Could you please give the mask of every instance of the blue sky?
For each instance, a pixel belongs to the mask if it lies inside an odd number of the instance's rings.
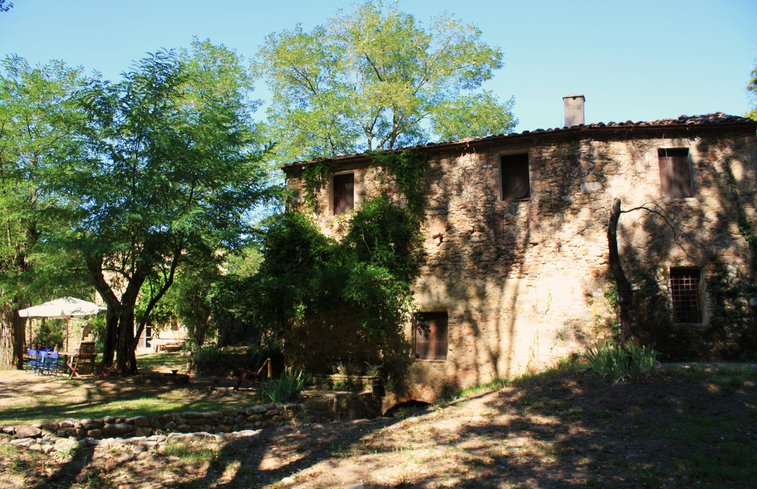
[[[504,99],[515,96],[515,114],[520,120],[517,131],[562,126],[562,96],[576,92],[586,95],[586,122],[645,120],[717,112],[741,115],[751,108],[745,88],[752,67],[757,63],[757,0],[684,1],[558,1],[400,0],[400,9],[412,13],[427,26],[431,15],[447,12],[482,29],[484,40],[504,50],[505,65],[486,86]],[[15,7],[0,15],[0,54],[17,53],[35,64],[58,58],[89,71],[96,70],[112,80],[148,51],[189,46],[193,35],[227,45],[248,59],[253,57],[266,34],[301,23],[306,30],[332,16],[338,8],[350,9],[354,1],[330,0],[243,1],[237,0],[196,1],[192,0],[14,0]],[[259,96],[266,96],[261,84]]]

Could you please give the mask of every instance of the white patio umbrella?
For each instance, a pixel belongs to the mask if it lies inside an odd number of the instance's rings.
[[[72,318],[93,316],[107,309],[94,303],[71,297],[64,297],[18,311],[19,317],[32,318],[66,319],[66,349],[68,352],[69,320]]]

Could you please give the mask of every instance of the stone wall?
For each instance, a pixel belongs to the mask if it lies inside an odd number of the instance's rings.
[[[157,416],[115,417],[110,416],[94,419],[68,419],[57,421],[50,421],[35,425],[6,426],[0,429],[0,434],[17,439],[36,439],[44,437],[68,437],[97,439],[112,438],[144,437],[169,434],[174,432],[185,433],[205,432],[212,433],[225,433],[256,429],[297,421],[327,421],[370,418],[380,415],[380,402],[370,391],[359,393],[343,392],[320,393],[299,403],[254,405],[250,407],[215,411],[193,411],[170,413]]]
[[[707,328],[717,317],[712,286],[724,273],[733,286],[730,301],[749,304],[755,286],[748,244],[739,229],[738,214],[755,221],[755,152],[755,134],[691,133],[680,134],[612,134],[582,139],[533,135],[465,149],[429,151],[431,171],[428,181],[426,219],[423,227],[425,260],[414,288],[419,311],[447,311],[449,321],[448,332],[449,348],[446,361],[416,361],[412,368],[410,397],[430,402],[445,390],[471,386],[544,368],[610,333],[608,326],[616,316],[606,297],[612,293],[607,264],[607,223],[613,198],[620,198],[624,209],[644,206],[656,212],[641,210],[622,215],[619,230],[622,257],[628,271],[645,270],[655,278],[664,312],[668,271],[671,266],[699,266],[705,278],[705,313],[701,328]],[[692,198],[674,199],[661,197],[658,148],[689,148],[695,191]],[[529,200],[511,202],[500,199],[500,163],[502,155],[528,153],[531,193]],[[392,187],[385,172],[364,162],[346,162],[338,170],[355,172],[357,202]],[[340,236],[350,215],[333,216],[329,207],[330,190],[328,184],[321,192],[313,218],[328,235]],[[288,170],[288,187],[298,196],[303,188],[296,169]]]

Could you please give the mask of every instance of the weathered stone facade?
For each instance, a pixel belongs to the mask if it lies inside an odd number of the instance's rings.
[[[757,145],[755,139],[756,124],[743,118],[719,115],[642,123],[602,124],[516,134],[413,148],[426,154],[430,163],[423,233],[424,261],[414,289],[419,311],[448,313],[448,351],[445,361],[416,361],[412,369],[412,398],[431,401],[447,387],[465,387],[544,368],[610,333],[608,326],[616,316],[606,297],[613,295],[608,269],[607,223],[613,198],[621,199],[623,209],[647,207],[622,215],[619,228],[622,258],[636,288],[642,288],[634,274],[641,270],[651,277],[655,291],[638,290],[658,298],[639,303],[649,317],[670,317],[669,272],[672,267],[693,267],[702,272],[701,322],[684,327],[699,332],[720,321],[736,322],[745,330],[754,323],[755,271],[748,240],[750,223],[755,223]],[[355,176],[355,208],[369,196],[387,192],[396,195],[387,172],[363,154],[329,159],[336,172],[352,172]],[[659,149],[687,148],[694,196],[674,199],[661,195]],[[530,198],[514,201],[502,199],[502,156],[527,153],[530,188]],[[330,184],[319,190],[313,217],[325,233],[339,237],[351,213],[334,216]],[[301,170],[306,163],[285,167],[294,207],[302,206],[303,185]],[[639,335],[653,341],[660,340],[652,322],[640,326]],[[714,289],[728,283],[727,294]]]

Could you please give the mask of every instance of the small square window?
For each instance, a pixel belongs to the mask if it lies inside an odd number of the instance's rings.
[[[528,154],[503,155],[501,159],[500,169],[501,181],[501,200],[525,200],[530,198],[530,188],[529,167]]]
[[[342,214],[342,213],[350,211],[354,208],[354,173],[347,173],[345,174],[338,174],[333,176],[333,211],[334,215]]]
[[[446,360],[448,347],[447,332],[448,318],[446,312],[424,312],[416,315],[414,336],[415,358],[425,360],[433,360],[442,361]]]
[[[693,189],[689,156],[689,152],[687,148],[660,148],[658,153],[661,187],[661,194],[663,197],[684,198],[693,196]]]
[[[701,274],[699,268],[681,267],[670,269],[670,281],[671,297],[673,312],[673,318],[676,323],[700,323],[702,319],[701,294]]]

